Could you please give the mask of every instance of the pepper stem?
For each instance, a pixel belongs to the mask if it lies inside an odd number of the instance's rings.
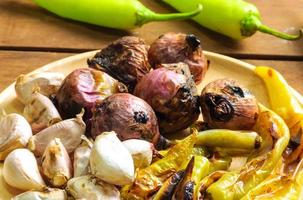
[[[281,32],[280,32],[265,25],[261,24],[262,25],[258,26],[258,30],[261,32],[269,34],[277,37],[280,38],[287,40],[297,40],[301,38],[302,37],[303,31],[302,29],[300,29],[298,34],[296,35],[292,35]]]
[[[149,10],[145,10],[137,13],[137,21],[136,25],[138,25],[140,26],[146,23],[153,21],[163,21],[178,20],[182,20],[191,18],[197,15],[202,11],[203,7],[201,4],[198,4],[198,5],[197,9],[189,12],[179,13],[161,14],[153,12]]]

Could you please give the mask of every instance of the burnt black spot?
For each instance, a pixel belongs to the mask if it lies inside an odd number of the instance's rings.
[[[225,87],[224,90],[230,94],[238,97],[243,98],[245,97],[245,93],[244,92],[240,87],[236,86],[229,85]]]
[[[226,122],[233,118],[234,113],[234,109],[230,102],[226,99],[223,97],[219,95],[213,95],[209,93],[207,93],[205,97],[205,102],[209,109],[210,113],[210,117],[214,120],[224,122]]]
[[[191,182],[187,182],[185,185],[184,190],[184,198],[182,199],[187,200],[193,200],[194,184],[195,186],[194,182],[190,181]]]
[[[186,36],[186,40],[191,49],[194,51],[198,48],[201,43],[199,39],[193,34],[189,34]]]
[[[149,119],[146,113],[142,111],[137,112],[136,110],[134,113],[134,118],[136,122],[145,124],[147,123]]]

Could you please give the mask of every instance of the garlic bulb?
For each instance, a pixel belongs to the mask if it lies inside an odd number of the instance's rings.
[[[3,169],[3,175],[4,179],[9,185],[22,190],[35,190],[42,191],[46,186],[39,172],[37,162],[34,154],[27,149],[16,149],[10,153],[7,157],[4,162]]]
[[[74,152],[74,160],[73,165],[74,173],[74,177],[77,177],[87,175],[89,171],[89,159],[91,152],[91,146],[85,142],[86,144],[87,145],[79,146]]]
[[[18,114],[11,114],[7,115],[0,119],[0,161],[5,159],[5,158],[9,153],[15,149],[25,147],[27,144],[29,139],[32,135],[32,131],[30,126],[29,124],[24,117]]]
[[[18,195],[12,198],[11,200],[67,200],[67,195],[65,191],[66,190],[56,189],[47,189],[47,191],[40,192],[36,191],[28,191]]]
[[[56,108],[52,102],[49,98],[43,95],[38,92],[34,92],[27,102],[24,108],[23,114],[24,116],[31,125],[33,133],[37,133],[46,128],[62,120]]]
[[[61,142],[59,138],[56,138],[50,142],[46,148],[44,153],[42,157],[42,171],[44,175],[48,180],[54,187],[59,187],[64,186],[71,177],[72,175],[72,164],[68,154],[66,150]]]
[[[119,200],[120,198],[120,194],[118,189],[113,185],[111,185],[100,180],[98,180],[89,176],[80,176],[82,177],[78,177],[70,179],[67,184],[66,191],[76,199],[80,199],[99,200]]]
[[[128,150],[132,156],[134,163],[135,168],[144,168],[150,165],[152,161],[153,155],[153,151],[154,147],[153,144],[148,142],[144,140],[135,139],[131,139],[129,140],[123,141],[123,144]]]
[[[81,142],[81,137],[85,132],[86,126],[82,119],[82,115],[78,115],[76,118],[65,120],[57,123],[43,130],[30,138],[28,146],[30,150],[32,150],[36,156],[42,156],[43,153],[46,147],[49,143],[49,142],[55,138],[59,138],[66,149],[68,153],[72,153],[78,146]]]
[[[112,184],[119,185],[124,185],[132,183],[134,176],[134,167],[133,160],[130,153],[118,138],[115,132],[104,132],[96,138],[92,150],[90,158],[90,163],[91,173],[98,178]]]
[[[15,86],[15,90],[18,98],[22,103],[26,103],[31,96],[33,91],[36,87],[40,88],[41,95],[42,94],[49,97],[51,95],[56,93],[61,85],[62,82],[64,78],[64,75],[60,73],[48,72],[42,72],[40,73],[33,74],[27,75],[22,75],[17,78]]]

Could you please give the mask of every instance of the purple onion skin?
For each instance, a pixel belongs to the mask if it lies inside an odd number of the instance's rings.
[[[100,103],[103,99],[112,94],[117,92],[118,82],[106,74],[97,70],[92,69],[88,68],[81,68],[75,70],[66,77],[61,86],[55,97],[54,101],[61,116],[64,119],[72,118],[79,114],[84,107],[85,111],[84,119],[89,119],[91,115],[91,108]],[[107,85],[107,88],[102,87]]]
[[[148,60],[148,47],[143,40],[137,37],[131,36],[127,36],[119,39],[115,41],[111,44],[96,54],[92,59],[88,60],[89,67],[103,71],[127,86],[129,91],[132,92],[135,86],[140,79],[146,74],[150,71],[150,66]]]
[[[196,93],[196,88],[193,88],[190,81],[188,81],[188,77],[182,74],[178,74],[173,71],[169,70],[165,68],[160,68],[150,72],[150,73],[143,77],[134,90],[134,94],[148,102],[155,111],[159,122],[160,132],[165,134],[168,133],[174,133],[177,131],[185,129],[198,119],[200,113],[198,96]]]
[[[93,116],[91,122],[91,134],[94,139],[100,134],[106,131],[116,131],[118,138],[122,141],[130,139],[142,139],[151,142],[156,146],[158,142],[160,137],[158,124],[156,115],[151,107],[143,100],[128,93],[118,93],[110,96],[102,101],[101,104],[97,105],[93,108]]]
[[[186,35],[182,33],[168,33],[161,36],[153,43],[151,45],[148,52],[148,58],[150,63],[153,68],[157,68],[162,67],[161,64],[165,64],[183,62],[188,65],[191,73],[196,84],[199,84],[203,79],[208,69],[208,62],[203,53],[201,46],[200,41],[195,35],[191,34]]]

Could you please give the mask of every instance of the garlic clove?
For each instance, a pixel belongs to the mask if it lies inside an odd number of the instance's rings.
[[[134,167],[133,160],[130,153],[118,138],[115,132],[104,132],[96,138],[92,150],[90,157],[90,163],[91,173],[98,178],[112,184],[119,185],[124,185],[132,183],[134,179]]]
[[[118,200],[120,199],[120,195],[119,191],[115,186],[96,179],[89,176],[79,176],[81,177],[76,177],[69,180],[67,184],[66,191],[76,199],[80,199],[99,200]]]
[[[87,145],[83,146],[79,146],[74,152],[74,158],[73,165],[74,173],[74,177],[77,177],[87,175],[89,171],[89,160],[91,152],[91,147]]]
[[[153,156],[153,152],[154,148],[153,144],[148,142],[144,140],[135,139],[132,139],[121,142],[123,143],[123,144],[128,150],[132,156],[134,163],[135,168],[144,168],[150,165],[152,161]]]
[[[51,100],[47,97],[43,95],[38,92],[34,92],[27,102],[26,103],[23,111],[23,115],[31,125],[33,133],[37,133],[50,126],[62,120],[59,113],[54,105]]]
[[[49,96],[56,93],[61,85],[62,82],[64,78],[64,75],[60,73],[50,72],[43,72],[34,74],[26,75],[22,75],[17,78],[15,86],[15,90],[18,98],[22,103],[26,103],[31,96],[34,89],[34,88],[39,87],[40,89],[41,94],[46,95],[44,96]]]
[[[3,176],[5,181],[11,186],[17,188],[21,190],[35,190],[42,191],[46,186],[40,174],[35,156],[34,154],[27,149],[16,149],[10,153],[7,157],[4,162],[3,169]]]
[[[15,149],[20,148],[22,148],[26,146],[28,142],[30,137],[32,136],[32,132],[31,128],[29,124],[24,117],[18,114],[13,113],[5,116],[0,120],[0,161],[5,159],[5,158],[9,153]]]
[[[79,145],[81,142],[81,137],[85,132],[86,126],[82,119],[82,115],[78,115],[76,118],[65,120],[57,123],[43,130],[30,138],[28,145],[29,149],[33,151],[36,156],[42,156],[43,152],[44,152],[46,147],[49,143],[49,142],[55,138],[59,138],[64,146],[68,153],[72,153]]]
[[[18,195],[12,198],[12,200],[67,200],[67,195],[65,191],[66,190],[56,189],[49,189],[48,187],[47,191],[40,192],[36,191],[28,191]]]
[[[54,187],[59,187],[64,186],[71,177],[72,175],[72,164],[68,154],[66,150],[61,142],[59,138],[55,138],[48,144],[42,157],[42,172],[44,175],[48,180]]]

